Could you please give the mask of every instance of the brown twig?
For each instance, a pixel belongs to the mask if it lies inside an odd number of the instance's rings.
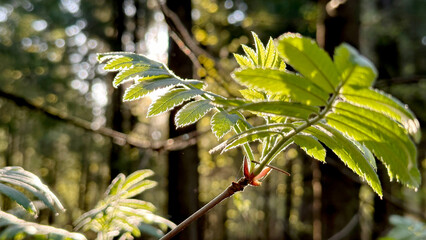
[[[237,192],[242,191],[243,191],[245,187],[249,184],[249,180],[245,178],[241,178],[237,181],[239,182],[234,182],[219,195],[217,196],[212,200],[193,214],[182,222],[175,228],[162,237],[161,240],[168,240],[175,236],[176,235],[184,229],[190,224],[197,219],[205,214],[211,209],[224,200],[228,198]]]
[[[26,99],[15,94],[14,93],[6,92],[0,89],[0,97],[7,99],[13,102],[17,105],[36,111],[40,112],[49,117],[78,127],[90,132],[97,133],[109,138],[113,139],[114,143],[122,145],[127,144],[131,146],[143,149],[151,149],[156,151],[169,150],[180,150],[192,145],[196,144],[197,138],[200,134],[204,134],[196,131],[180,136],[162,141],[153,142],[145,140],[105,127],[94,127],[91,122],[68,114],[53,107],[49,106],[44,106],[34,101]]]
[[[330,238],[328,239],[331,240],[337,240],[344,239],[356,226],[359,222],[359,215],[357,214],[355,214],[351,219],[345,226],[345,227],[335,234]]]
[[[197,68],[201,68],[201,63],[197,57],[204,56],[214,61],[216,67],[220,76],[221,77],[214,77],[218,85],[222,88],[226,90],[229,95],[235,97],[239,95],[234,93],[229,87],[226,81],[231,81],[229,71],[225,70],[221,65],[217,59],[213,57],[210,53],[205,50],[198,45],[197,41],[192,38],[190,33],[180,19],[178,15],[171,10],[164,4],[157,0],[158,5],[165,18],[165,20],[169,28],[170,32],[170,36],[173,40],[183,52],[187,55]]]
[[[391,85],[400,84],[414,84],[418,83],[423,80],[426,80],[426,76],[410,76],[406,77],[398,77],[386,79],[379,79],[377,82],[381,84],[393,84]]]

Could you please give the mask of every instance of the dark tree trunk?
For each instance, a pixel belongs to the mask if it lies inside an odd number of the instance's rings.
[[[170,216],[170,220],[176,223],[180,223],[199,208],[198,193],[198,181],[199,175],[197,169],[199,164],[198,149],[197,145],[193,145],[182,150],[169,152],[168,158],[169,163],[168,186],[169,199],[168,202],[168,212]],[[193,66],[190,60],[179,48],[172,40],[170,40],[169,51],[169,68],[179,76],[186,78],[193,78]],[[178,15],[187,29],[191,29],[191,0],[183,0],[179,1],[169,0],[167,3],[168,8]],[[174,123],[174,119],[177,109],[171,112],[169,123],[169,137],[173,138],[196,130],[196,125],[191,125],[184,128],[176,129]],[[179,234],[175,239],[190,240],[201,239],[201,231],[198,231],[197,224],[192,224]]]
[[[346,168],[336,156],[334,154],[333,159],[328,159],[328,161],[335,161],[336,164],[320,164],[322,192],[321,195],[321,207],[322,239],[328,239],[343,228],[352,218],[358,212],[359,204],[359,192],[360,184],[347,177],[339,168]],[[330,4],[331,1],[319,0],[319,6],[323,14],[318,22],[317,35],[317,42],[331,55],[333,55],[335,47],[341,43],[346,42],[357,48],[359,47],[360,7],[360,1],[356,0],[350,0],[338,5]],[[360,239],[360,228],[358,223],[355,228],[346,235],[344,239]]]
[[[114,38],[110,40],[111,50],[114,51],[122,51],[122,37],[125,30],[125,16],[124,12],[123,7],[124,0],[113,0],[112,3],[113,8],[115,11],[114,25],[116,30]],[[111,128],[119,132],[123,132],[123,125],[122,102],[122,97],[123,91],[121,87],[119,87],[112,92],[110,109],[111,119]],[[111,179],[115,178],[122,170],[120,167],[120,146],[118,145],[112,140],[113,142],[111,147],[109,159],[110,175]],[[109,86],[112,85],[108,82]]]

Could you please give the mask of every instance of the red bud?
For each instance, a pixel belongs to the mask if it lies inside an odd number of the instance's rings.
[[[248,165],[248,161],[246,157],[244,157],[244,168],[243,166],[244,170],[243,169],[244,173],[245,178],[250,178],[250,174]]]

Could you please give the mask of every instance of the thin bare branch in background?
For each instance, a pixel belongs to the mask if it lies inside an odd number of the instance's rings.
[[[214,57],[208,52],[199,46],[196,40],[192,38],[190,33],[188,31],[184,26],[177,14],[172,11],[164,4],[157,0],[158,5],[165,18],[165,20],[169,28],[170,32],[170,36],[176,43],[179,47],[191,60],[194,64],[196,68],[201,68],[202,66],[199,60],[199,56],[204,56],[214,61],[216,67],[220,77],[215,77],[216,83],[222,88],[226,90],[227,94],[234,97],[238,95],[228,86],[227,82],[231,82],[230,76],[230,72],[222,67],[218,60]]]
[[[27,108],[31,110],[40,112],[53,119],[61,121],[83,129],[90,132],[99,134],[112,139],[114,143],[121,145],[127,144],[133,147],[144,149],[150,149],[156,151],[161,151],[165,150],[169,151],[174,150],[179,150],[195,144],[200,133],[196,131],[174,138],[172,138],[162,141],[153,142],[145,140],[105,127],[94,127],[92,123],[89,121],[70,115],[51,106],[44,106],[37,103],[14,94],[0,90],[0,97],[14,102],[16,105]]]

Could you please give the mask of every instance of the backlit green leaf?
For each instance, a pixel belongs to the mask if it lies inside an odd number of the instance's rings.
[[[130,101],[139,99],[157,90],[165,88],[172,86],[177,85],[181,82],[181,80],[174,78],[167,78],[163,79],[155,80],[150,80],[142,82],[136,83],[127,88],[123,96],[123,100],[126,101]]]
[[[168,71],[164,69],[154,68],[149,68],[145,66],[141,66],[143,67],[131,67],[128,69],[120,71],[115,77],[113,82],[113,86],[116,87],[121,84],[125,82],[132,81],[132,80],[141,82],[141,81],[153,79],[158,79],[170,77],[170,75]]]
[[[131,186],[127,191],[123,191],[125,192],[121,194],[122,199],[123,198],[131,198],[149,189],[154,187],[158,184],[154,181],[150,180],[145,180],[133,186]]]
[[[314,40],[306,37],[302,37],[301,35],[292,33],[286,33],[279,38],[278,51],[285,60],[288,63],[297,70],[297,71],[317,85],[327,93],[333,93],[340,80],[339,75],[336,68],[328,54],[316,44]]]
[[[369,162],[364,156],[357,146],[350,140],[345,137],[342,133],[326,124],[321,123],[313,127],[310,127],[304,130],[305,133],[312,135],[322,142],[332,150],[348,167],[356,173],[369,184],[376,193],[380,196],[382,196],[382,190],[378,176]]]
[[[125,180],[125,175],[121,173],[116,176],[108,187],[106,191],[106,194],[109,195],[115,195],[119,192],[121,191],[123,183]]]
[[[244,51],[246,54],[246,55],[250,61],[252,61],[254,66],[257,66],[258,64],[258,58],[256,52],[251,48],[245,45],[242,45],[242,47]]]
[[[262,92],[252,89],[242,89],[244,90],[240,90],[240,92],[245,99],[251,101],[257,102],[258,101],[266,100],[266,96]]]
[[[204,92],[198,89],[188,89],[180,88],[178,89],[174,89],[168,92],[161,96],[150,105],[147,115],[150,116],[154,116],[170,110],[186,101],[202,94]]]
[[[348,135],[368,148],[387,166],[389,175],[391,179],[395,178],[410,187],[417,188],[420,183],[420,174],[418,169],[416,160],[417,156],[416,152],[416,148],[414,144],[405,133],[405,130],[395,122],[380,113],[346,103],[340,102],[334,106],[335,112],[328,114],[326,118],[328,123]]]
[[[211,127],[213,132],[218,139],[222,138],[225,134],[227,134],[237,122],[239,119],[238,115],[234,114],[227,114],[229,113],[223,111],[219,111],[212,116],[211,121]]]
[[[162,67],[165,66],[161,63],[150,59],[142,55],[133,53],[123,52],[109,52],[107,53],[102,53],[98,54],[98,61],[102,63],[108,61],[106,65],[107,69],[105,70],[110,71],[117,71],[128,66],[129,66],[133,65],[137,67],[140,66],[148,66],[156,68]]]
[[[131,189],[139,184],[143,182],[144,179],[153,175],[154,173],[153,171],[148,169],[143,169],[145,170],[139,170],[134,172],[128,176],[127,177],[122,186],[122,191],[127,191]]]
[[[252,32],[252,35],[254,39],[255,43],[257,59],[257,65],[261,66],[265,66],[266,55],[265,52],[265,48],[261,41],[257,35],[256,33]]]
[[[371,87],[375,80],[377,75],[377,71],[372,63],[368,59],[363,56],[359,54],[357,50],[349,45],[344,43],[338,46],[335,51],[334,58],[334,62],[337,69],[343,82],[347,85],[353,85],[361,87]]]
[[[299,145],[308,155],[320,161],[325,162],[326,152],[324,148],[318,141],[315,137],[308,135],[304,135],[298,134],[300,135],[297,135],[292,138],[295,144]]]
[[[253,68],[254,66],[253,62],[248,58],[244,56],[237,54],[234,53],[234,56],[237,62],[240,66],[242,68]]]
[[[270,38],[266,47],[266,54],[264,66],[268,68],[278,68],[280,59],[278,56],[278,53],[276,52],[276,48],[272,39],[273,38]]]
[[[310,81],[302,76],[291,73],[278,70],[268,69],[245,69],[243,70],[238,70],[234,72],[234,77],[236,81],[247,87],[266,92],[271,95],[276,94],[285,95],[293,101],[303,103],[307,105],[311,105],[318,106],[325,105],[329,96],[326,92]]]
[[[407,106],[402,103],[397,99],[388,94],[376,89],[362,88],[354,88],[349,86],[345,86],[341,92],[344,99],[356,105],[360,105],[381,113],[401,123],[404,127],[417,143],[420,141],[421,136],[420,125],[418,121],[414,115]]]
[[[212,105],[210,100],[200,100],[198,101],[194,101],[187,104],[181,109],[180,109],[176,115],[175,119],[175,123],[177,127],[182,127],[193,123],[197,121],[201,118],[208,112],[215,107]]]
[[[129,208],[142,209],[150,211],[155,211],[156,208],[155,207],[152,203],[144,201],[137,199],[120,199],[118,203],[121,206],[127,207]]]

